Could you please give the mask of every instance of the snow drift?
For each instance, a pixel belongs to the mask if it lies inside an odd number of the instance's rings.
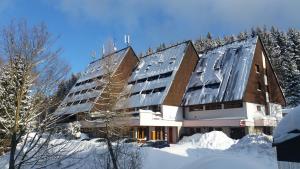
[[[212,132],[201,134],[198,133],[191,136],[183,137],[184,138],[177,143],[182,145],[184,144],[196,146],[199,148],[217,149],[222,150],[228,149],[230,147],[235,143],[235,140],[232,139],[227,136],[227,135],[220,131],[212,131]]]
[[[293,108],[280,122],[276,128],[275,128],[273,136],[274,136],[274,143],[280,143],[298,136],[300,135],[299,130],[300,132],[300,122],[299,124],[300,116],[300,106],[296,106],[298,107]]]
[[[234,151],[243,152],[254,153],[258,155],[275,156],[274,152],[272,148],[272,136],[270,136],[263,134],[252,134],[250,135],[246,135],[235,144],[231,146],[229,150]]]

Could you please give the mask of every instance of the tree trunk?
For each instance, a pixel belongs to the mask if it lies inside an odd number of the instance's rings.
[[[108,148],[112,161],[114,169],[118,169],[117,162],[117,160],[114,153],[110,138],[109,131],[109,127],[107,123],[105,127],[106,131],[106,136],[105,136],[107,143]]]
[[[11,147],[10,154],[9,165],[9,169],[15,169],[15,155],[17,143],[16,135],[17,136],[16,132],[13,132],[13,134],[11,138]]]
[[[107,139],[107,143],[109,151],[112,161],[114,169],[118,169],[117,163],[117,159],[115,158],[115,154],[114,154],[112,145],[110,140],[109,139],[108,137]]]

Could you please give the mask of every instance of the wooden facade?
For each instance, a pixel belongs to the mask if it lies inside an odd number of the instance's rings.
[[[273,70],[269,59],[260,39],[261,38],[258,38],[250,73],[246,89],[244,95],[243,101],[253,103],[264,105],[265,105],[266,109],[266,112],[268,112],[268,102],[273,103],[279,104],[283,106],[285,106],[285,99],[282,91],[279,84],[276,76]],[[266,97],[266,91],[268,94],[268,100]],[[265,83],[265,80],[267,80],[267,83]],[[267,79],[265,79],[265,74],[266,76]],[[264,67],[264,63],[265,61],[265,65]]]
[[[189,82],[190,77],[197,63],[199,58],[197,53],[191,41],[189,41],[188,44],[185,54],[177,72],[166,97],[163,103],[163,105],[180,106],[182,102],[182,98],[186,89],[186,87]]]

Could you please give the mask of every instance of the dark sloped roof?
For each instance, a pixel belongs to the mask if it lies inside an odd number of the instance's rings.
[[[126,105],[125,107],[131,108],[132,107],[140,107],[154,105],[160,105],[164,100],[166,96],[177,71],[182,61],[186,51],[189,41],[181,43],[157,52],[140,58],[140,61],[137,67],[130,77],[129,82],[128,89],[130,90],[131,96],[124,102],[127,102],[119,105]]]
[[[248,79],[250,72],[258,37],[254,37],[242,41],[236,42],[216,48],[206,53],[199,56],[200,58],[196,68],[192,75],[183,100],[183,105],[192,105],[212,103],[229,101],[240,100],[242,99],[245,92]]]
[[[128,47],[115,52],[102,57],[102,58],[94,61],[90,63],[85,71],[81,73],[80,77],[70,91],[58,108],[55,113],[58,114],[73,114],[81,112],[87,112],[91,110],[93,106],[93,102],[88,100],[94,99],[92,98],[97,99],[103,91],[104,87],[96,89],[100,82],[95,78],[101,79],[100,77],[104,75],[106,71],[103,65],[108,58],[111,63],[112,68],[109,70],[116,70],[128,51],[130,47]],[[69,105],[67,106],[68,103],[73,103],[84,99],[83,103]],[[85,90],[89,90],[75,95],[73,94]]]

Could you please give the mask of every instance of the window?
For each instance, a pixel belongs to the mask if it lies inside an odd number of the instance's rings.
[[[80,94],[80,91],[78,91],[73,94],[76,95]]]
[[[139,113],[133,113],[132,116],[135,117],[139,117]]]
[[[166,78],[171,76],[172,75],[172,71],[169,72],[161,74],[159,78]]]
[[[221,83],[211,83],[213,84],[209,84],[205,85],[206,88],[210,88],[215,89],[219,88],[220,84]]]
[[[256,73],[260,73],[260,69],[259,65],[255,64],[255,67]]]
[[[141,94],[149,94],[153,91],[151,90],[146,90],[141,92],[143,93]]]
[[[257,109],[257,111],[262,111],[261,105],[260,107],[258,104]]]
[[[130,96],[133,96],[139,94],[139,92],[133,92],[135,93],[131,93]]]
[[[147,65],[146,70],[145,68],[146,71],[150,69],[151,65],[149,65],[151,64]]]
[[[128,83],[128,85],[132,85],[135,84],[136,81],[132,81]]]
[[[93,97],[89,99],[89,102],[94,102],[96,98],[97,97]]]
[[[68,102],[66,106],[71,106],[72,104],[72,102]]]
[[[203,105],[194,105],[189,107],[189,111],[202,111],[203,109]]]
[[[241,102],[231,102],[229,103],[224,103],[224,109],[239,108],[243,107],[243,103]]]
[[[162,88],[155,88],[153,91],[153,93],[162,92],[165,90],[165,87],[160,87]]]
[[[149,81],[157,80],[159,77],[159,75],[155,75],[157,76],[152,76],[148,78],[148,82]]]
[[[102,86],[98,86],[94,87],[95,90],[99,90],[102,89]]]
[[[74,93],[70,93],[68,96],[68,97],[72,97]]]
[[[83,99],[85,100],[81,100],[80,103],[81,104],[88,102],[87,101],[87,99]]]
[[[147,79],[148,78],[145,78],[137,80],[137,83],[142,83],[146,81]]]
[[[193,87],[190,87],[187,92],[189,92],[202,89],[202,86],[197,86]]]
[[[72,104],[75,105],[79,104],[80,101],[76,101]]]
[[[82,90],[81,94],[83,94],[87,92],[89,90],[86,89],[84,90]]]
[[[260,82],[258,82],[257,85],[257,90],[260,91],[262,90],[262,87]]]
[[[161,110],[159,105],[154,105],[156,106],[149,106],[149,109],[153,111],[154,112],[160,112]]]
[[[209,105],[205,105],[205,110],[213,110],[222,109],[222,105],[220,104],[211,104]]]
[[[74,85],[77,86],[81,85],[81,82],[77,83]]]

